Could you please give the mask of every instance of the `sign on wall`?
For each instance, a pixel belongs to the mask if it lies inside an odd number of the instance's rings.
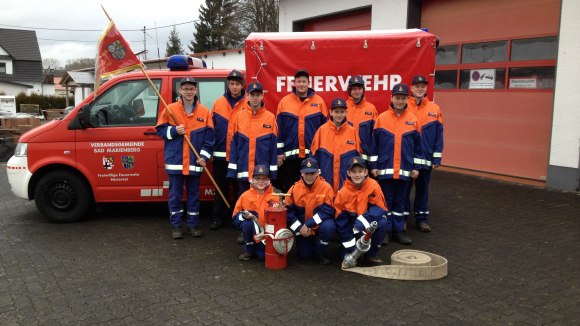
[[[469,89],[494,89],[495,83],[496,73],[495,69],[479,69],[477,70],[471,70],[470,74],[470,78]]]
[[[509,78],[509,88],[520,88],[533,89],[537,89],[538,81],[537,77],[511,77],[513,78]]]

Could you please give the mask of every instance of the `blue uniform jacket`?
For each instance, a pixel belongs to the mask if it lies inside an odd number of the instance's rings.
[[[160,115],[156,127],[156,132],[159,137],[164,139],[165,170],[167,174],[201,175],[204,168],[196,164],[197,158],[184,139],[184,136],[177,133],[175,122],[165,108]],[[187,116],[183,104],[183,99],[168,106],[178,122],[178,124],[184,124],[186,133],[192,144],[202,159],[208,161],[212,155],[214,143],[214,134],[213,123],[211,119],[209,110],[204,106],[199,103],[197,96],[195,96],[193,111]]]
[[[398,116],[391,104],[388,110],[384,112],[379,116],[375,125],[372,141],[372,154],[370,160],[371,169],[379,169],[378,179],[393,179],[412,180],[411,175],[412,170],[419,170],[423,162],[423,149],[421,141],[420,129],[417,119],[407,108]]]
[[[315,93],[313,89],[309,88],[307,98],[302,102],[297,95],[294,87],[293,92],[283,98],[278,105],[277,116],[277,122],[279,130],[278,139],[278,155],[284,154],[287,159],[304,158],[308,156],[313,138],[320,126],[326,123],[328,114],[326,106],[323,99]]]

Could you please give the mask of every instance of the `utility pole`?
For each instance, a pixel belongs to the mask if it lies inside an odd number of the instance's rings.
[[[146,47],[146,27],[145,25],[143,29],[144,35],[144,41],[143,39],[144,47],[144,51],[145,51],[143,55],[144,55],[144,60],[147,60],[146,52],[147,54]]]

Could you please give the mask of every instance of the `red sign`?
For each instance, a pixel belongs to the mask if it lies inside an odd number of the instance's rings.
[[[258,81],[263,84],[265,95],[264,101],[271,112],[275,113],[281,98],[292,91],[294,75],[299,69],[305,69],[310,75],[311,86],[325,101],[329,108],[333,99],[338,97],[347,98],[347,88],[350,77],[361,76],[365,83],[365,98],[376,106],[379,113],[385,111],[390,103],[391,89],[396,83],[406,83],[409,87],[414,75],[424,75],[429,83],[427,94],[432,100],[435,64],[435,51],[436,36],[420,30],[398,30],[392,31],[305,32],[297,33],[251,33],[245,41],[246,70],[247,82]]]
[[[95,87],[94,96],[96,97],[100,83],[103,78],[129,71],[142,67],[142,64],[132,51],[130,47],[118,30],[112,20],[98,41],[97,52],[95,67]]]

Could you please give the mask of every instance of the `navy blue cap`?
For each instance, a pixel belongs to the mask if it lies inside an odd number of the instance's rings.
[[[315,172],[319,171],[319,164],[316,159],[311,158],[307,158],[302,161],[301,166],[300,172],[302,173],[306,173]]]
[[[413,78],[412,85],[417,84],[415,83],[420,83],[422,82],[428,84],[428,82],[426,78],[422,75],[418,75]]]
[[[253,82],[249,84],[247,88],[247,92],[250,93],[254,91],[258,91],[263,92],[263,87],[261,83],[257,82]]]
[[[230,80],[235,79],[239,79],[243,81],[243,77],[242,73],[236,70],[232,70],[228,76],[227,79]]]
[[[350,171],[353,167],[358,165],[366,169],[366,161],[362,157],[358,156],[351,158],[348,163],[348,170]]]
[[[350,86],[355,85],[360,85],[364,87],[365,83],[361,76],[354,76],[349,79],[349,84]]]
[[[296,72],[294,77],[296,78],[300,76],[307,76],[305,77],[309,78],[309,75],[307,71],[302,69]]]
[[[183,77],[180,82],[180,86],[184,84],[189,83],[194,85],[197,86],[197,83],[193,77]]]
[[[264,165],[258,165],[254,167],[254,168],[252,176],[260,175],[264,175],[269,176],[269,170],[268,166]]]
[[[346,101],[344,99],[340,98],[335,98],[332,102],[331,106],[331,110],[338,107],[342,107],[346,108],[347,106]]]
[[[408,87],[406,84],[401,83],[399,84],[394,85],[392,91],[392,95],[400,94],[409,95]]]

